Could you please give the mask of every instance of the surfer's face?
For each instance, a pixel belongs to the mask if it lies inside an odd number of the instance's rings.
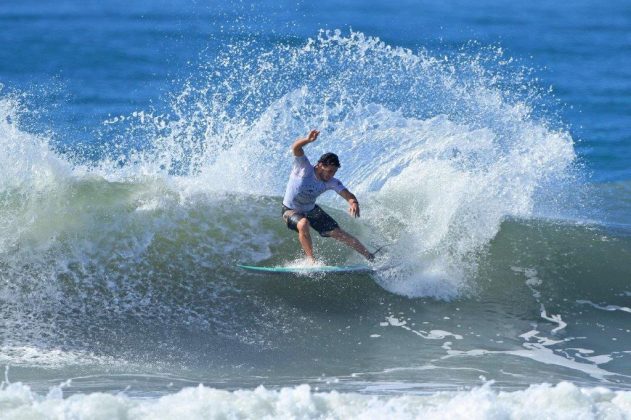
[[[315,171],[318,178],[323,181],[328,181],[333,178],[338,169],[336,166],[330,165],[324,165],[320,163],[318,163],[315,167]]]

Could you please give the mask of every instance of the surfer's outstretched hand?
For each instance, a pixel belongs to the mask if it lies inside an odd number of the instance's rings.
[[[313,129],[315,130],[311,130],[307,138],[310,143],[316,141],[317,138],[320,133],[320,131]]]
[[[349,204],[349,211],[350,215],[356,218],[360,217],[360,210],[358,202],[355,200],[351,200]]]

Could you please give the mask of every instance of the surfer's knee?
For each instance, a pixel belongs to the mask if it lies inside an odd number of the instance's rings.
[[[335,239],[339,238],[343,236],[345,232],[343,231],[339,227],[327,232],[326,233],[326,234],[321,236],[331,237]]]
[[[310,225],[308,219],[305,217],[303,217],[296,225],[299,232],[303,233],[305,232],[309,232],[309,229]]]

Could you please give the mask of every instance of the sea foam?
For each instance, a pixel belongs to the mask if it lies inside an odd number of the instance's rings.
[[[34,418],[57,419],[66,418],[115,419],[170,419],[174,418],[201,419],[233,418],[246,419],[373,419],[377,418],[400,419],[505,419],[509,418],[532,419],[548,418],[563,419],[620,419],[631,418],[631,391],[618,391],[605,388],[582,388],[568,382],[562,382],[556,385],[543,384],[533,385],[524,390],[508,392],[493,389],[490,383],[472,390],[453,392],[439,392],[428,395],[387,396],[336,392],[319,392],[305,385],[277,390],[269,390],[261,386],[253,390],[226,391],[202,386],[186,388],[174,394],[144,399],[131,398],[122,393],[114,395],[102,393],[78,394],[65,398],[61,387],[54,387],[45,397],[34,393],[28,386],[18,383],[3,386],[0,392],[0,414],[3,419]]]

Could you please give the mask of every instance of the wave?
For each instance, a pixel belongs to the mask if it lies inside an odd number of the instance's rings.
[[[28,202],[4,200],[3,212],[23,218],[5,226],[1,253],[3,312],[29,309],[38,313],[77,313],[90,317],[122,317],[130,315],[161,319],[165,322],[191,322],[206,326],[214,320],[241,319],[236,301],[245,298],[239,288],[249,285],[250,277],[236,268],[237,263],[285,264],[301,257],[301,252],[294,234],[285,227],[280,217],[280,198],[247,194],[206,192],[184,193],[189,180],[173,179],[138,182],[112,182],[90,176],[66,182]],[[475,260],[476,272],[471,274],[469,287],[460,297],[493,292],[489,288],[509,289],[503,280],[513,267],[536,269],[555,279],[549,294],[554,301],[569,296],[553,289],[571,285],[579,300],[590,296],[603,302],[616,303],[610,291],[625,287],[629,270],[630,236],[600,225],[543,220],[511,218],[501,222],[497,233]],[[373,244],[383,240],[383,231],[400,227],[389,225],[380,230],[380,221],[392,221],[382,215],[386,210],[377,202],[366,201],[365,218],[353,220],[333,202],[327,209],[346,229]],[[315,246],[321,259],[333,264],[355,263],[362,258],[331,240],[316,238]],[[429,278],[409,295],[443,297],[453,293],[453,284]],[[398,269],[384,269],[373,279],[387,291],[399,294],[410,284],[402,282]],[[379,264],[388,265],[411,256],[400,250],[411,233],[404,229],[399,239],[394,231],[389,232],[398,241],[388,249]],[[603,274],[613,289],[594,287]],[[188,297],[194,291],[197,297],[192,302]],[[361,286],[373,294],[371,286]]]
[[[448,299],[462,294],[477,269],[477,255],[484,251],[507,217],[532,217],[539,202],[554,210],[563,206],[553,198],[571,182],[575,156],[571,135],[542,117],[538,105],[542,93],[528,78],[527,70],[511,67],[502,50],[462,51],[447,57],[387,45],[380,40],[354,32],[346,37],[339,32],[324,32],[302,45],[257,46],[255,41],[237,42],[205,66],[180,92],[172,96],[169,113],[147,110],[106,120],[104,136],[110,136],[95,161],[87,162],[54,153],[47,137],[20,131],[20,103],[10,97],[3,99],[0,137],[9,150],[3,159],[2,249],[60,247],[60,235],[83,237],[84,230],[98,225],[104,231],[138,230],[131,248],[147,247],[160,230],[155,219],[140,217],[141,212],[172,212],[172,217],[201,195],[210,196],[209,203],[225,194],[247,194],[254,199],[282,194],[291,157],[287,151],[292,138],[318,126],[324,134],[307,152],[315,156],[330,149],[340,154],[343,167],[338,176],[360,197],[366,217],[362,233],[376,243],[392,243],[391,255],[397,255],[389,289],[408,296],[430,295]],[[266,252],[268,232],[246,232],[236,225],[230,234],[246,248]],[[111,201],[99,208],[103,201],[81,201],[84,191],[93,188]],[[114,245],[89,239],[81,245],[98,251]],[[211,217],[197,220],[199,224],[215,223]],[[324,202],[336,207],[340,202],[330,199]],[[247,198],[238,205],[253,207]]]
[[[467,391],[442,392],[426,395],[394,396],[331,392],[321,392],[306,385],[272,390],[261,387],[251,390],[226,391],[202,386],[186,388],[176,393],[156,398],[130,398],[125,393],[113,394],[99,393],[79,394],[63,399],[63,386],[52,388],[46,396],[39,395],[20,383],[4,384],[0,390],[4,418],[8,419],[47,416],[62,412],[67,416],[87,416],[107,413],[110,418],[151,419],[169,418],[184,415],[192,419],[221,417],[256,418],[343,418],[347,419],[372,417],[399,419],[426,418],[463,418],[489,419],[513,417],[593,418],[626,418],[631,404],[631,392],[610,390],[604,387],[582,388],[568,382],[562,382],[556,385],[538,384],[523,390],[510,392],[495,390],[490,383]]]
[[[326,151],[337,151],[343,164],[338,176],[361,199],[362,219],[350,220],[337,197],[325,196],[322,202],[344,227],[372,246],[390,244],[380,263],[387,267],[368,284],[360,281],[356,288],[368,296],[387,296],[387,292],[410,297],[458,299],[509,289],[501,279],[536,268],[555,273],[558,285],[576,281],[587,292],[598,268],[610,273],[609,281],[618,286],[628,269],[628,235],[599,225],[541,220],[540,214],[555,218],[582,204],[567,201],[565,193],[576,186],[577,169],[572,137],[541,105],[547,98],[530,78],[528,70],[517,67],[498,49],[463,50],[446,56],[394,47],[360,33],[324,32],[302,44],[259,45],[251,40],[236,42],[200,67],[200,71],[167,100],[169,111],[145,110],[105,120],[99,141],[80,143],[90,150],[75,150],[55,133],[32,133],[20,120],[30,112],[15,94],[0,96],[0,183],[0,298],[6,344],[25,349],[34,342],[66,340],[70,349],[90,335],[96,327],[115,332],[129,327],[129,319],[148,320],[161,326],[188,327],[211,332],[223,339],[268,346],[271,336],[247,326],[262,325],[268,330],[300,328],[289,309],[270,305],[268,289],[252,291],[251,279],[234,267],[237,262],[283,263],[301,257],[294,235],[285,228],[277,215],[291,160],[288,148],[294,138],[317,126],[323,134],[307,151],[313,158]],[[319,239],[316,244],[320,257],[332,263],[352,262],[357,256],[333,242]],[[618,304],[614,296],[602,295],[595,305]],[[339,290],[322,288],[321,296],[332,298]]]

